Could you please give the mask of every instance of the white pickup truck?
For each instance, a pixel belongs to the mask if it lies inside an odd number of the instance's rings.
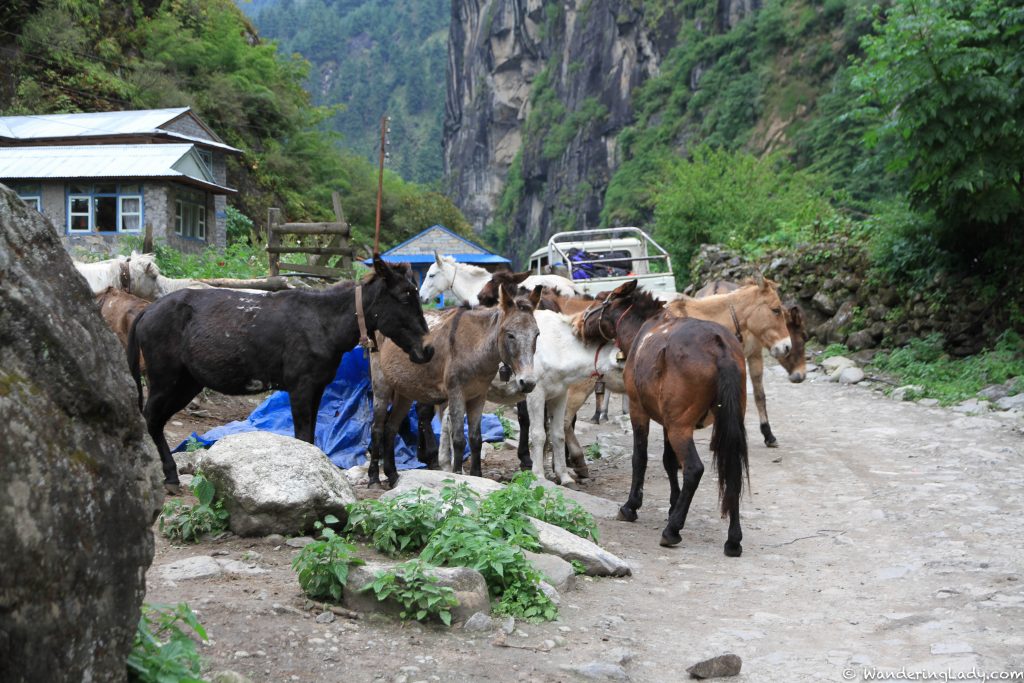
[[[577,288],[590,295],[611,290],[628,280],[637,279],[639,286],[653,293],[665,295],[667,299],[675,298],[676,292],[670,257],[666,251],[641,229],[634,227],[604,228],[557,233],[550,238],[547,246],[536,250],[530,255],[529,270],[536,274],[554,273],[572,279]]]

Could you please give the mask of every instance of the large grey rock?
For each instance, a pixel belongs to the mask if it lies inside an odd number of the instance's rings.
[[[211,556],[191,556],[158,567],[158,574],[166,581],[173,582],[204,579],[219,576],[223,571],[220,563]]]
[[[578,560],[585,567],[587,575],[596,576],[626,576],[631,574],[631,569],[626,562],[592,542],[577,536],[561,528],[539,520],[531,518],[532,522],[538,531],[538,539],[543,552],[559,556],[567,561]]]
[[[582,491],[566,488],[546,479],[536,484],[558,490],[567,498],[577,503],[596,518],[613,519],[617,516],[620,504],[614,501],[600,497]]]
[[[575,588],[575,570],[571,564],[558,556],[544,553],[536,553],[529,551],[522,551],[532,565],[547,578],[551,586],[561,593]]]
[[[274,533],[289,535],[300,534],[312,529],[314,522],[331,513],[343,521],[347,518],[346,505],[355,502],[355,495],[347,478],[317,447],[299,440],[266,432],[249,432],[229,436],[220,440],[199,459],[198,465],[215,487],[230,515],[229,526],[234,533],[243,536],[263,536]]]
[[[5,187],[0,187],[0,530],[0,681],[123,681],[145,591],[144,576],[155,552],[151,527],[162,502],[162,477],[155,448],[146,432],[138,407],[136,388],[129,375],[120,344],[100,316],[91,292],[60,243],[59,230]]]
[[[1001,398],[996,401],[996,405],[1002,410],[1024,409],[1024,393],[1023,393]]]
[[[856,362],[844,356],[832,356],[821,361],[820,365],[830,377],[838,377],[839,373],[848,368],[857,367]]]
[[[858,367],[849,367],[844,369],[839,373],[838,380],[840,384],[856,384],[864,380],[866,374]]]
[[[490,603],[487,585],[483,576],[478,571],[463,567],[438,567],[427,570],[428,574],[437,577],[439,585],[453,588],[459,605],[452,609],[453,621],[465,621],[478,612],[486,614],[490,614]],[[400,605],[392,600],[378,602],[372,590],[361,590],[372,584],[379,572],[389,571],[401,563],[377,562],[351,568],[343,594],[343,602],[351,609],[364,612],[381,612],[397,616],[401,609]]]

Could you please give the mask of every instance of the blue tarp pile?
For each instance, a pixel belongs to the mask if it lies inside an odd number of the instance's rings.
[[[362,349],[358,348],[344,355],[334,381],[327,387],[320,404],[315,434],[315,444],[339,467],[348,468],[365,462],[372,427],[372,405],[369,363],[364,357]],[[213,429],[201,436],[194,433],[193,437],[207,446],[228,435],[257,430],[268,431],[287,436],[295,436],[288,393],[276,392],[259,405],[246,420],[233,422]],[[410,410],[410,419],[404,423],[396,441],[395,456],[398,469],[411,469],[423,467],[416,457],[417,429],[415,412]],[[501,423],[494,415],[484,414],[482,422],[482,432],[484,441],[501,441],[504,437]],[[436,436],[440,433],[439,418],[435,417],[432,428]],[[186,442],[182,442],[173,452],[185,450]]]

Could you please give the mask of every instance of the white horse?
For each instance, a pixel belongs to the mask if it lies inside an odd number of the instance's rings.
[[[152,254],[140,254],[134,251],[131,256],[118,255],[114,258],[96,262],[86,263],[74,261],[75,267],[85,279],[93,293],[97,294],[110,287],[128,292],[138,297],[152,301],[159,296],[158,274]]]
[[[458,263],[453,257],[441,255],[434,251],[435,263],[431,265],[419,290],[420,300],[425,303],[440,295],[454,295],[458,302],[474,307],[479,305],[478,293],[490,281],[492,274],[483,268],[469,264]],[[558,275],[533,275],[519,285],[529,290],[539,285],[552,289],[558,294],[564,296],[576,296],[582,293],[576,289],[572,281]]]
[[[545,477],[545,441],[550,440],[553,456],[552,469],[559,483],[563,485],[576,483],[566,467],[564,453],[564,423],[568,389],[574,383],[589,376],[596,371],[605,373],[614,371],[616,347],[604,342],[582,342],[577,332],[579,319],[585,312],[572,317],[550,311],[539,310],[534,313],[540,332],[534,357],[534,370],[538,381],[531,393],[525,395],[517,391],[515,382],[504,381],[496,377],[488,394],[489,401],[510,405],[526,399],[530,420],[529,442],[533,473],[541,480]],[[445,471],[451,471],[453,457],[450,432],[451,426],[446,413],[442,419],[442,433],[439,448],[439,459]],[[614,335],[614,328],[609,328],[605,333],[610,337]],[[546,427],[545,414],[547,410],[550,427]]]

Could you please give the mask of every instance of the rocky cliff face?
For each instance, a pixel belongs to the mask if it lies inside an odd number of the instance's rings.
[[[597,226],[608,181],[621,160],[617,135],[634,121],[633,90],[659,72],[663,59],[677,39],[683,17],[674,1],[640,3],[633,0],[567,0],[555,3],[538,0],[453,0],[449,45],[448,82],[444,138],[445,176],[450,194],[479,233],[498,224],[495,237],[504,240],[507,251],[520,259],[545,241],[554,231]],[[712,32],[727,31],[746,15],[759,9],[761,0],[718,0]]]
[[[493,219],[513,163],[521,160],[521,170],[512,171],[525,186],[508,233],[508,249],[521,256],[541,243],[553,230],[597,225],[604,191],[617,161],[615,135],[633,119],[631,92],[656,71],[678,29],[678,20],[668,11],[656,22],[631,0],[572,0],[562,3],[545,3],[540,0],[453,0],[445,129],[445,175],[454,200],[477,230],[482,231]]]

